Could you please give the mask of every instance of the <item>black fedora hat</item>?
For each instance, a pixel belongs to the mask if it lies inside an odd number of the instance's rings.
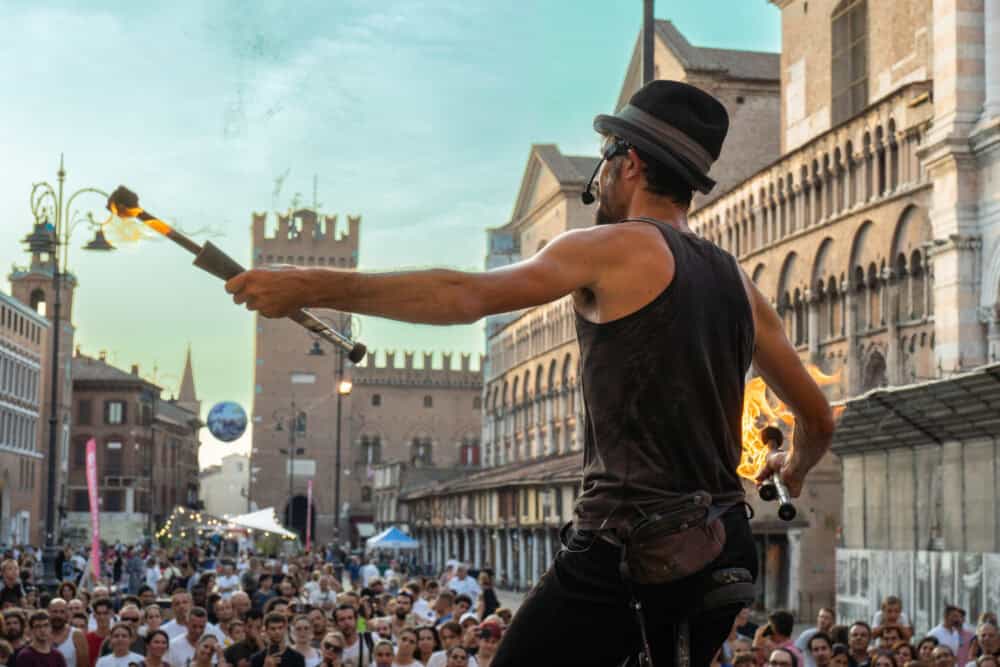
[[[711,166],[718,158],[729,127],[728,112],[715,97],[694,86],[677,81],[655,80],[645,85],[631,97],[629,103],[614,115],[598,115],[594,121],[594,129],[603,135],[611,134],[626,140],[647,157],[675,171],[690,184],[692,188],[704,193],[710,192],[716,182],[707,176]]]

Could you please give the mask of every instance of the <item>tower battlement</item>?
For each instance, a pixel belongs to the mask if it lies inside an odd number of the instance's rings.
[[[288,264],[336,266],[350,268],[357,266],[361,216],[346,216],[347,230],[345,234],[342,225],[338,225],[338,215],[318,215],[315,210],[303,208],[282,214],[252,213],[252,231],[254,260],[255,264],[284,263]]]
[[[459,354],[459,364],[455,364],[454,355],[449,352],[437,353],[426,351],[421,353],[421,366],[415,363],[417,359],[415,351],[403,351],[401,356],[394,350],[383,351],[381,363],[378,357],[379,351],[371,349],[363,361],[355,367],[353,375],[354,381],[360,384],[377,383],[418,382],[424,383],[465,385],[482,382],[482,369],[485,357],[479,354],[478,364],[474,367],[472,363],[472,354]]]

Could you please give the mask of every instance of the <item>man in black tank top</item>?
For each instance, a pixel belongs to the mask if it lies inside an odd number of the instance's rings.
[[[643,604],[648,649],[656,666],[675,664],[708,665],[730,630],[736,614],[750,599],[758,565],[737,470],[741,444],[740,425],[744,380],[751,364],[798,418],[790,452],[773,453],[762,476],[779,473],[793,496],[799,495],[806,475],[829,448],[834,424],[830,407],[785,336],[781,321],[732,256],[690,232],[686,217],[693,191],[709,192],[715,183],[707,176],[728,131],[728,116],[722,105],[707,93],[683,83],[656,80],[639,90],[618,114],[595,118],[595,129],[605,137],[603,159],[595,173],[598,197],[588,185],[583,202],[599,201],[596,226],[564,232],[527,261],[482,273],[433,270],[374,275],[335,269],[250,270],[225,285],[236,301],[269,317],[284,317],[303,307],[326,307],[419,323],[444,324],[472,322],[490,314],[521,310],[572,294],[576,313],[586,414],[583,483],[572,523],[563,529],[563,549],[519,609],[493,660],[493,667],[535,665],[612,666],[635,656],[643,643],[630,603],[634,597]],[[620,569],[622,532],[639,518],[694,497],[708,503],[724,528],[720,555],[691,574],[667,583],[641,585],[627,582]]]

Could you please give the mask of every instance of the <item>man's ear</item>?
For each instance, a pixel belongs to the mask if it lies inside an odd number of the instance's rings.
[[[643,162],[634,148],[630,148],[625,157],[626,158],[622,167],[623,172],[622,176],[629,178],[636,178],[642,176],[643,172]]]

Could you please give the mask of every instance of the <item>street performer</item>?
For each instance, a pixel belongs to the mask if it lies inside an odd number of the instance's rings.
[[[598,115],[593,126],[604,138],[602,159],[583,197],[588,204],[596,181],[596,226],[564,232],[529,259],[484,273],[432,270],[376,274],[326,268],[246,271],[225,284],[235,301],[268,317],[283,317],[303,307],[323,307],[418,323],[449,324],[474,322],[487,315],[526,309],[572,294],[580,352],[583,396],[586,410],[582,492],[575,504],[574,521],[563,529],[563,549],[519,609],[495,656],[494,667],[533,665],[614,666],[637,657],[642,664],[706,667],[727,636],[738,611],[753,599],[758,565],[737,465],[741,454],[741,414],[745,379],[751,364],[797,417],[790,450],[772,453],[759,479],[778,473],[792,496],[799,496],[806,476],[829,448],[833,431],[831,407],[787,340],[780,318],[730,254],[692,233],[686,219],[694,191],[708,193],[715,184],[707,173],[721,151],[729,123],[727,111],[714,97],[688,84],[662,80],[647,83],[616,115]]]

